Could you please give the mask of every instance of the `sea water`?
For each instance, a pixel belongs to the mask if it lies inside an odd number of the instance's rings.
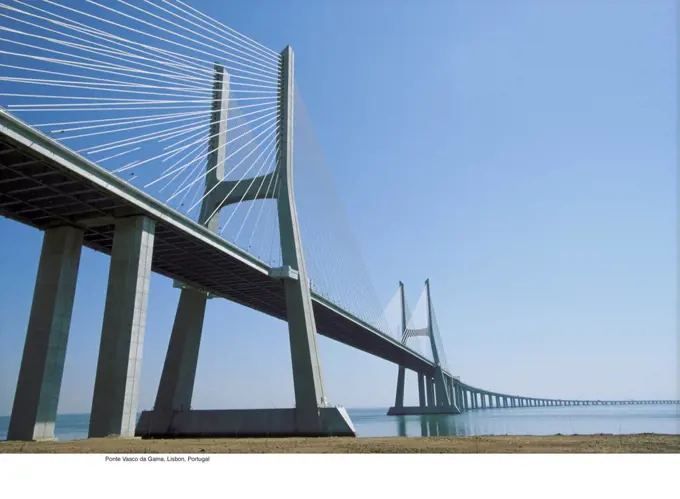
[[[641,433],[680,434],[680,405],[641,405],[637,406],[598,406],[492,409],[472,411],[457,415],[421,416],[386,416],[387,408],[361,409],[347,409],[359,437],[406,436],[410,437],[431,436],[521,435],[590,434],[632,434]],[[89,414],[60,414],[56,422],[56,435],[59,440],[70,440],[87,438]],[[9,416],[0,416],[0,440],[6,439],[9,420]]]

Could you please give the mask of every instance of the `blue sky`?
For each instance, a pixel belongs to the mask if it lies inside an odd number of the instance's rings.
[[[293,2],[196,0],[191,4],[277,51],[290,44],[296,53],[296,77],[352,229],[381,301],[387,304],[402,279],[413,307],[426,278],[431,278],[433,299],[450,369],[472,385],[524,395],[571,398],[671,398],[677,396],[676,74],[675,9],[671,0],[563,1]],[[208,304],[193,403],[195,408],[220,408],[292,406],[293,396],[286,325],[220,299]],[[40,232],[8,220],[0,219],[0,271],[4,284],[0,290],[0,414],[10,413],[29,313],[41,242]],[[108,270],[108,257],[83,250],[59,412],[87,412],[91,403]],[[397,367],[321,337],[322,366],[330,402],[350,407],[389,406],[394,398]],[[152,407],[179,294],[168,279],[152,277],[143,362],[140,408]],[[407,378],[407,402],[417,401],[415,378]]]

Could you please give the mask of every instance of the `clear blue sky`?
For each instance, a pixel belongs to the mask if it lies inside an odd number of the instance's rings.
[[[450,369],[470,384],[530,396],[628,398],[677,397],[676,69],[675,10],[672,0],[551,1],[381,1],[311,2],[196,0],[191,4],[276,50],[292,44],[296,54],[296,75],[343,203],[380,298],[386,305],[402,279],[412,306],[429,276]],[[286,325],[223,300],[212,300],[208,306],[193,403],[195,408],[292,406],[293,396]],[[0,414],[10,413],[24,341],[42,236],[37,230],[0,219]],[[108,257],[83,250],[59,412],[87,412],[91,403],[108,271]],[[391,405],[394,395],[397,367],[321,337],[322,366],[330,402],[350,407]],[[143,362],[140,408],[152,407],[178,298],[168,279],[152,277]],[[406,401],[417,401],[415,378],[409,377]]]

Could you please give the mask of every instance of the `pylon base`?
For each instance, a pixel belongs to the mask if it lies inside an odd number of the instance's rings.
[[[422,407],[418,406],[400,407],[390,407],[388,410],[387,415],[425,415],[448,414],[459,414],[462,412],[454,405],[450,406],[438,407]]]
[[[169,412],[154,411],[143,411],[136,427],[135,435],[144,438],[207,438],[260,437],[291,437],[295,436],[314,437],[343,436],[356,437],[356,431],[345,409],[341,407],[319,407],[319,428],[312,429],[299,427],[296,421],[295,409],[211,410],[196,410]]]

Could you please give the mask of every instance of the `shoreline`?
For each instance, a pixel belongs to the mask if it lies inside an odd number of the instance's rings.
[[[194,439],[129,439],[109,438],[40,442],[0,441],[0,454],[86,453],[105,454],[190,454],[315,453],[569,453],[680,453],[680,435],[646,433],[626,435],[598,434],[590,435],[510,436],[432,437],[377,437],[349,438],[345,437],[311,438],[266,438],[222,439],[216,438]]]

